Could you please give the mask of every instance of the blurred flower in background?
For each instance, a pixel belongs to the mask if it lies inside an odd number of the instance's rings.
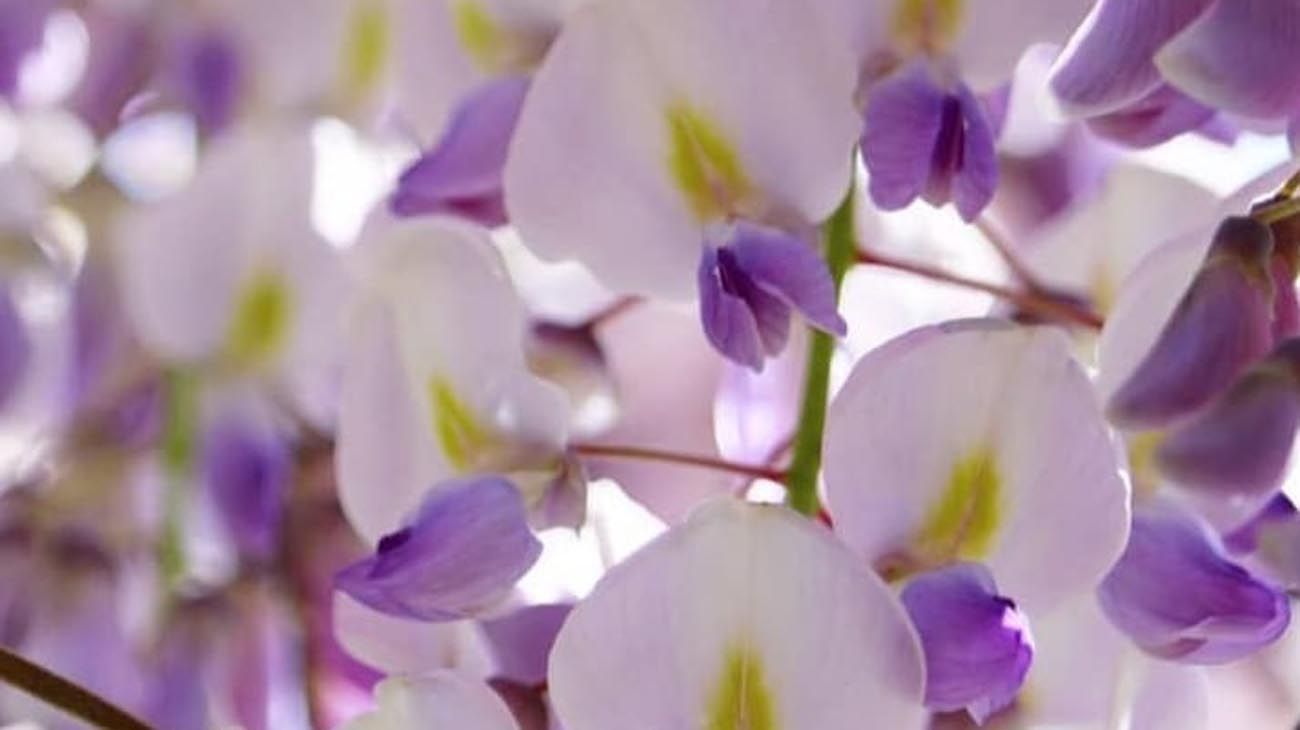
[[[1300,646],[1290,616],[1300,583],[1300,480],[1292,450],[1300,423],[1300,168],[1293,156],[1300,112],[1300,5],[1287,0],[1033,2],[917,0],[0,0],[0,576],[0,723],[15,727],[544,730],[922,728],[1291,729],[1300,718]]]

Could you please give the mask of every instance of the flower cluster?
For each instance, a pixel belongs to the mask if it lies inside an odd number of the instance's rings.
[[[964,728],[1119,730],[1291,728],[1300,716],[1300,646],[1289,626],[1300,577],[1300,489],[1294,452],[1300,407],[1300,6],[1293,0],[205,0],[0,0],[0,574],[0,721],[53,727],[407,730],[814,730]]]

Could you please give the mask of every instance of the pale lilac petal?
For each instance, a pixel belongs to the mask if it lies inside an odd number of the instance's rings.
[[[13,396],[22,380],[32,353],[32,345],[24,323],[10,295],[8,287],[0,285],[0,408]]]
[[[1101,137],[1130,146],[1141,148],[1155,146],[1185,132],[1202,128],[1214,121],[1217,111],[1188,97],[1169,85],[1162,84],[1143,97],[1123,108],[1088,120],[1088,128]]]
[[[989,203],[996,187],[997,171],[993,129],[981,104],[963,84],[950,91],[939,87],[926,63],[918,61],[872,88],[867,101],[861,142],[863,156],[869,172],[869,187],[873,200],[885,210],[900,209],[922,195],[931,204],[942,205],[952,199],[964,219],[971,220]]]
[[[1204,264],[1163,328],[1154,345],[1133,372],[1108,401],[1108,413],[1113,421],[1125,427],[1147,427],[1163,425],[1200,407],[1226,388],[1245,367],[1267,352],[1272,343],[1272,283],[1270,265],[1273,241],[1269,229],[1250,218],[1229,218],[1220,225]]]
[[[447,672],[424,675],[388,677],[375,688],[375,709],[344,724],[340,730],[408,730],[414,728],[443,728],[459,730],[519,730],[506,705],[487,684]]]
[[[902,610],[883,582],[824,529],[782,507],[728,500],[712,503],[611,570],[575,609],[561,630],[551,655],[549,688],[556,715],[567,730],[632,730],[647,728],[746,727],[759,727],[845,730],[861,728],[865,717],[881,728],[917,730],[927,722],[921,705],[922,671],[919,646]]]
[[[1135,513],[1130,541],[1119,561],[1099,587],[1099,599],[1107,617],[1145,651],[1159,657],[1190,663],[1207,664],[1228,662],[1249,655],[1274,641],[1285,631],[1290,619],[1289,601],[1284,593],[1227,559],[1208,527],[1186,513],[1156,509]]]
[[[1156,63],[1164,77],[1181,90],[1206,104],[1246,116],[1264,118],[1289,117],[1300,108],[1300,76],[1293,72],[1300,63],[1300,5],[1290,0],[1220,0],[1163,48],[1156,57]]]
[[[542,547],[529,529],[521,495],[511,482],[492,476],[449,481],[433,488],[407,526],[382,538],[373,556],[342,570],[335,579],[337,587],[355,599],[379,611],[401,617],[430,621],[449,621],[469,616],[498,602],[539,557]]]
[[[496,660],[496,676],[527,686],[537,685],[545,681],[549,655],[557,634],[572,609],[572,604],[544,604],[522,608],[506,616],[482,622],[481,627]]]
[[[988,570],[979,564],[963,563],[918,576],[907,583],[901,594],[901,599],[920,637],[926,665],[926,706],[931,710],[943,712],[966,709],[979,724],[1014,700],[1030,668],[1035,651],[1027,620],[1012,601],[1000,595]]]
[[[437,213],[457,214],[490,226],[503,225],[506,221],[502,191],[502,179],[507,153],[530,82],[527,77],[507,77],[487,83],[470,93],[453,114],[441,139],[402,174],[389,205],[396,214],[406,216]]]
[[[950,52],[964,80],[980,94],[1008,81],[1026,50],[1039,46],[1062,47],[1084,18],[1094,0],[1056,0],[1048,4],[1037,0],[1001,0],[997,2],[960,5],[960,26]]]
[[[279,527],[284,507],[291,466],[290,455],[283,439],[235,416],[227,416],[217,420],[208,430],[203,451],[203,470],[209,490],[228,531],[239,549],[252,557],[264,559],[272,556],[278,547]]]
[[[1214,0],[1099,0],[1058,60],[1052,74],[1051,87],[1066,108],[1078,114],[1089,115],[1111,112],[1134,102],[1151,92],[1162,82],[1152,59],[1163,45],[1202,13]]]
[[[964,320],[918,329],[875,350],[860,360],[830,407],[824,448],[826,493],[836,532],[867,561],[887,571],[909,574],[959,561],[981,561],[989,567],[1001,591],[1034,616],[1095,585],[1122,549],[1128,529],[1128,491],[1119,473],[1115,449],[1088,379],[1059,331],[1045,327],[1021,327],[991,320]],[[973,526],[954,518],[971,510]]]
[[[1300,339],[1286,344],[1276,353],[1245,374],[1211,405],[1171,431],[1158,447],[1157,459],[1161,472],[1180,485],[1224,497],[1259,497],[1276,488],[1285,476],[1297,427],[1300,423],[1300,391],[1294,369],[1300,366]]]
[[[589,3],[571,15],[537,73],[513,143],[504,181],[509,215],[524,241],[546,259],[578,258],[605,284],[620,291],[683,298],[695,285],[702,226],[736,214],[775,212],[805,223],[824,220],[844,197],[860,120],[852,105],[855,70],[846,49],[811,31],[807,9],[793,4],[765,3],[759,13],[745,0],[670,0],[654,3]],[[702,132],[709,142],[705,167],[727,179],[724,192],[682,177],[681,160],[695,159],[688,141]],[[687,156],[670,154],[674,141]]]

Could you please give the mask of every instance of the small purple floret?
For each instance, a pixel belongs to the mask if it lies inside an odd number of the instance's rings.
[[[758,371],[762,369],[765,358],[780,354],[788,339],[792,312],[798,312],[813,326],[840,337],[846,333],[847,325],[837,312],[834,283],[824,261],[810,244],[800,237],[776,229],[742,221],[732,225],[724,241],[706,244],[698,270],[701,319],[706,335],[715,348],[729,359]]]
[[[454,112],[443,136],[433,148],[425,153],[402,174],[390,201],[391,210],[400,217],[442,213],[456,215],[490,226],[504,225],[507,221],[502,191],[502,179],[508,149],[531,81],[526,77],[505,77],[485,84],[469,94]]]
[[[912,579],[903,590],[901,599],[919,635],[925,659],[927,680],[925,704],[932,711],[945,712],[965,709],[976,722],[981,724],[989,717],[1013,702],[1032,663],[1034,648],[1027,620],[1012,601],[998,594],[992,576],[983,565],[964,563],[923,574]]]
[[[379,541],[375,554],[340,571],[335,578],[336,587],[354,599],[378,611],[398,617],[433,622],[450,621],[468,617],[499,602],[539,557],[542,546],[529,529],[523,498],[513,484],[499,476],[480,476],[447,481],[435,486],[407,524]]]

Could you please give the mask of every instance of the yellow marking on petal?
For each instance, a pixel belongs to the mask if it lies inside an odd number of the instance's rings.
[[[491,71],[497,70],[503,59],[510,54],[510,35],[487,11],[480,3],[473,0],[462,0],[454,3],[452,9],[454,27],[461,44],[472,60],[484,70]]]
[[[776,712],[772,695],[766,681],[760,658],[752,649],[742,644],[730,648],[724,661],[723,670],[711,695],[707,721],[701,730],[777,730]]]
[[[915,546],[920,554],[931,560],[942,562],[956,558],[977,560],[985,557],[992,547],[1000,519],[1001,480],[994,455],[985,449],[980,449],[957,463],[950,474],[947,486],[939,501],[932,507],[915,539]]]
[[[910,52],[938,53],[947,48],[955,39],[962,23],[964,12],[964,0],[898,0],[894,12],[892,23],[893,36],[903,49]]]
[[[449,464],[458,472],[470,471],[479,460],[484,451],[492,445],[492,437],[489,431],[480,424],[471,410],[456,394],[448,382],[437,375],[430,382],[430,391],[433,425],[438,442]]]
[[[1128,438],[1127,444],[1130,478],[1135,500],[1140,500],[1154,495],[1160,484],[1160,476],[1156,463],[1156,453],[1165,436],[1164,431],[1154,430],[1135,433]]]
[[[292,296],[281,275],[277,272],[267,270],[255,274],[245,282],[236,302],[236,308],[227,334],[227,352],[232,360],[241,364],[257,364],[271,357],[282,347],[290,329],[294,312]]]
[[[373,88],[379,81],[389,61],[392,45],[390,17],[384,4],[378,0],[366,0],[357,5],[350,20],[343,55],[343,76],[348,92],[363,93]]]
[[[733,145],[713,122],[696,110],[684,105],[676,105],[668,110],[666,117],[669,135],[668,164],[672,175],[693,213],[702,221],[724,215],[749,193],[750,184]]]

